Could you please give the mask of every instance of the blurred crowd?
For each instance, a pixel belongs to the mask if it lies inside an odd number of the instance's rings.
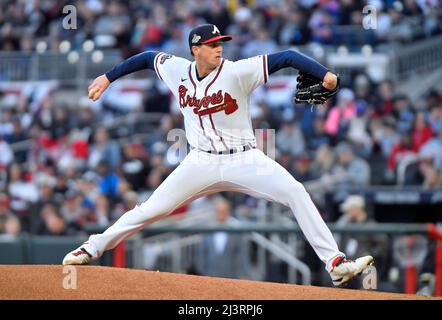
[[[0,129],[0,232],[27,232],[39,234],[75,234],[82,231],[85,224],[94,223],[105,228],[127,210],[146,199],[178,164],[171,162],[167,135],[170,130],[183,127],[182,115],[171,111],[173,100],[154,90],[144,100],[144,109],[132,110],[132,114],[149,111],[152,99],[169,99],[163,110],[154,110],[162,115],[146,139],[119,140],[115,130],[110,130],[102,120],[115,112],[112,108],[93,109],[89,103],[71,108],[54,103],[53,95],[49,95],[36,104],[32,95],[23,94],[13,101],[0,94],[1,117]],[[335,190],[373,185],[411,185],[429,189],[441,188],[442,182],[442,93],[430,89],[417,108],[405,95],[395,95],[390,81],[372,84],[366,75],[358,74],[352,87],[342,88],[336,97],[325,106],[288,105],[292,113],[284,113],[284,107],[271,107],[258,98],[254,99],[253,125],[269,133],[275,128],[276,160],[303,184],[318,181],[323,186],[328,184]],[[246,204],[251,210],[257,203],[246,196],[231,198],[233,207]],[[126,130],[122,124],[117,130]],[[180,208],[180,214],[189,208]]]
[[[125,212],[146,199],[176,167],[168,161],[167,133],[174,128],[183,128],[182,117],[173,111],[174,100],[155,86],[144,93],[142,108],[130,112],[158,112],[163,114],[149,138],[121,143],[102,121],[122,114],[108,104],[97,110],[86,104],[71,109],[57,104],[51,94],[43,99],[30,92],[20,94],[12,103],[7,94],[0,92],[0,232],[13,236],[21,232],[42,235],[72,235],[85,232],[84,226],[91,223],[104,229]],[[93,39],[97,47],[122,49],[125,55],[152,49],[188,56],[187,34],[192,27],[205,21],[215,23],[222,32],[234,35],[235,39],[227,49],[234,58],[277,51],[280,46],[310,43],[334,44],[336,26],[360,25],[365,1],[200,1],[104,1],[94,0],[62,1],[41,0],[37,1],[1,1],[0,6],[0,50],[33,51],[37,40],[47,41],[49,50],[57,51],[62,40],[68,39],[74,47],[80,47],[85,39]],[[440,188],[442,179],[442,94],[433,88],[415,104],[405,95],[397,94],[390,80],[374,83],[365,73],[353,74],[351,79],[327,105],[319,107],[292,104],[291,99],[279,106],[269,106],[262,97],[269,88],[263,87],[253,95],[252,117],[254,128],[276,129],[276,160],[302,183],[318,181],[333,188],[375,185],[413,185],[428,189]],[[369,1],[378,11],[378,24],[373,44],[389,43],[393,40],[408,42],[440,32],[439,1]],[[63,5],[74,4],[77,9],[78,31],[60,29]],[[247,215],[257,202],[247,196],[229,195],[235,215]],[[180,214],[189,210],[185,206],[173,213]]]
[[[365,44],[376,46],[381,44],[406,43],[441,33],[441,0],[406,0],[402,1],[390,0],[370,0],[366,1],[350,0],[181,0],[74,0],[13,0],[9,1],[5,0],[0,2],[0,50],[28,52],[35,51],[37,42],[45,42],[44,48],[56,52],[60,50],[60,43],[64,40],[69,40],[73,49],[80,49],[86,39],[93,40],[97,48],[120,48],[126,56],[145,50],[160,50],[187,57],[191,55],[187,47],[187,34],[194,26],[206,22],[216,24],[222,33],[234,35],[234,40],[226,45],[225,51],[228,57],[234,59],[272,52],[280,46],[302,45],[313,42],[325,45],[348,44],[350,47]],[[361,28],[364,25],[373,27],[375,17],[375,29]],[[376,16],[368,16],[369,12]]]

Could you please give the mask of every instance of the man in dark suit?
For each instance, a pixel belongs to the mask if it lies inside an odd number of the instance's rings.
[[[199,247],[197,268],[199,274],[209,276],[218,277],[237,278],[241,276],[240,259],[240,236],[236,234],[224,232],[215,232],[206,234],[205,234]],[[215,201],[215,208],[216,222],[221,226],[230,224],[231,208],[230,204],[225,198],[221,198]]]

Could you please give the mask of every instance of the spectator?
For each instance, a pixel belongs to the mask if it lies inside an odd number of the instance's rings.
[[[36,180],[36,185],[38,186],[39,190],[39,202],[44,203],[54,203],[56,206],[58,200],[54,192],[56,185],[56,178],[47,174],[48,173],[42,173],[37,175]]]
[[[42,209],[46,204],[51,204],[55,206],[55,207],[59,207],[63,201],[62,197],[60,195],[56,195],[54,192],[56,184],[56,178],[45,173],[41,173],[36,175],[35,182],[38,189],[38,201],[33,205],[30,213],[31,219],[31,232],[34,234],[38,225],[39,216]]]
[[[170,100],[169,92],[164,90],[160,89],[161,84],[157,83],[153,83],[148,89],[143,91],[143,98],[144,112],[149,113],[162,113],[169,117],[170,107]]]
[[[171,31],[170,38],[166,39],[162,47],[162,51],[167,52],[174,55],[190,59],[191,57],[190,52],[186,46],[186,40],[183,34],[183,31],[179,25],[175,25]],[[221,31],[221,28],[218,24],[218,26]]]
[[[359,115],[367,113],[372,113],[374,108],[375,101],[375,97],[376,97],[373,93],[372,84],[367,75],[365,74],[358,74],[354,80],[354,87],[355,99],[357,114]]]
[[[431,165],[428,166],[424,168],[424,181],[422,185],[423,189],[439,189],[442,185],[442,179],[441,174],[436,168]]]
[[[328,135],[326,134],[324,126],[325,125],[325,121],[324,116],[320,114],[316,114],[313,121],[313,131],[308,135],[306,135],[306,139],[307,143],[308,151],[314,151],[318,149],[321,145],[328,144],[330,143],[330,139]]]
[[[333,151],[328,144],[324,144],[318,147],[311,169],[313,173],[314,171],[317,176],[323,176],[331,173],[333,167],[335,163],[335,157]]]
[[[259,29],[256,33],[256,38],[247,43],[242,49],[240,55],[242,57],[250,57],[265,54],[269,54],[278,51],[278,47],[275,41],[271,39],[267,30],[263,29]]]
[[[167,142],[167,136],[169,133],[173,128],[173,120],[171,116],[167,114],[166,114],[161,117],[159,128],[152,134],[150,136],[146,145],[147,149],[150,154],[154,153],[153,149],[155,144],[158,143],[165,143],[166,140]]]
[[[425,116],[424,112],[421,111],[417,113],[417,114],[414,122],[412,131],[413,147],[416,151],[419,151],[422,145],[424,145],[427,141],[431,139],[432,135],[432,131],[431,128],[427,122]]]
[[[138,196],[136,192],[131,190],[129,190],[123,193],[122,194],[122,201],[121,201],[114,206],[114,208],[111,213],[111,217],[112,221],[115,221],[123,215],[127,211],[132,209],[139,203]]]
[[[339,25],[350,25],[351,23],[351,16],[353,12],[358,11],[362,11],[361,4],[359,4],[359,1],[351,0],[347,0],[343,1],[340,1],[339,20]]]
[[[57,172],[55,179],[54,193],[59,197],[64,197],[66,193],[69,189],[69,183],[67,175],[63,172]]]
[[[161,168],[155,168],[150,171],[150,172],[147,178],[147,189],[144,195],[143,196],[144,199],[147,199],[160,184],[165,180],[166,176],[163,169]]]
[[[393,86],[392,82],[388,80],[384,80],[378,85],[376,91],[377,91],[375,103],[374,108],[375,106],[375,111],[374,115],[377,117],[382,117],[390,114],[395,106],[395,103],[398,98],[402,99],[402,96],[398,96],[394,101],[394,95]]]
[[[434,134],[437,134],[442,127],[442,101],[441,103],[434,106],[429,109],[427,120]]]
[[[78,232],[82,230],[84,226],[85,222],[86,211],[82,204],[84,200],[83,199],[82,194],[75,190],[69,190],[65,196],[65,200],[61,207],[60,212],[68,228],[71,230]]]
[[[132,23],[128,14],[126,5],[122,1],[116,0],[111,0],[109,4],[104,7],[105,11],[103,15],[99,17],[94,26],[93,34],[94,36],[94,41],[98,47],[117,48],[125,47],[129,44],[132,27]]]
[[[398,164],[404,159],[411,156],[412,157],[416,156],[416,150],[413,146],[411,134],[405,134],[400,137],[399,143],[394,146],[388,158],[387,173],[387,178],[390,179],[394,177]]]
[[[368,114],[358,114],[357,116],[350,120],[349,126],[347,134],[347,139],[352,145],[354,149],[356,154],[367,159],[371,153],[373,144],[372,138],[370,136],[367,130],[368,122]]]
[[[13,130],[10,134],[6,134],[4,137],[5,141],[9,144],[17,143],[22,142],[30,138],[23,128],[20,119],[17,117],[12,118]],[[25,150],[20,150],[22,151],[15,152],[14,158],[17,162],[22,163],[26,162],[27,156],[27,151]]]
[[[98,163],[97,170],[100,176],[99,185],[101,193],[103,194],[111,199],[116,199],[118,195],[118,187],[119,179],[117,175],[110,170],[109,164],[107,160],[102,160]]]
[[[291,169],[293,158],[291,154],[291,153],[283,151],[282,151],[278,153],[276,157],[277,158],[277,162],[288,171],[292,170]]]
[[[0,132],[0,133],[4,138],[6,135],[10,135],[13,133],[14,127],[12,122],[13,118],[12,110],[9,108],[2,107],[1,112]]]
[[[301,154],[295,159],[293,168],[292,168],[290,172],[295,179],[301,183],[318,178],[315,173],[311,170],[310,165],[310,157],[306,154]]]
[[[381,121],[376,119],[371,122],[370,128],[373,138],[374,142],[379,146],[382,152],[383,158],[387,159],[391,153],[394,146],[399,143],[400,135],[396,131],[396,123],[393,117],[386,117]]]
[[[307,13],[300,8],[291,8],[291,10],[283,11],[282,14],[284,20],[282,28],[279,32],[279,36],[278,40],[280,44],[285,45],[303,45],[307,44],[310,38],[311,32],[308,26],[306,21]]]
[[[441,30],[440,21],[440,14],[439,12],[440,8],[437,4],[433,4],[428,10],[424,19],[423,25],[425,38],[426,37],[430,37],[437,34],[438,32],[439,34]]]
[[[356,106],[354,102],[354,93],[350,89],[344,88],[338,92],[337,105],[332,108],[328,114],[327,118],[325,122],[325,132],[336,139],[342,139],[348,129],[349,124],[352,119],[356,116]]]
[[[442,127],[438,132],[438,134],[424,144],[421,148],[419,152],[419,156],[422,158],[431,158],[433,161],[434,166],[440,171],[442,171]]]
[[[199,274],[207,276],[233,278],[237,278],[241,276],[241,267],[239,239],[237,235],[224,232],[216,232],[204,235],[198,250],[198,260],[197,269]],[[231,210],[230,203],[226,200],[221,198],[216,201],[215,206],[216,223],[221,226],[230,224]]]
[[[131,185],[133,190],[138,191],[145,189],[146,185],[145,181],[145,177],[148,176],[151,169],[148,161],[148,157],[142,145],[137,143],[129,144],[124,148],[124,159],[122,165],[122,172],[125,178]]]
[[[55,121],[55,115],[54,110],[55,108],[53,99],[47,98],[42,103],[41,107],[34,116],[34,124],[43,131],[47,132],[49,137],[52,139],[56,139],[57,135],[56,131],[57,129]]]
[[[402,18],[400,10],[400,7],[393,7],[388,9],[388,13],[382,14],[380,18],[382,23],[380,25],[381,28],[374,30],[377,32],[377,36],[380,41],[387,42],[405,42],[410,41],[413,37],[412,28],[409,22]]]
[[[241,49],[248,43],[254,39],[254,36],[252,24],[252,18],[253,14],[250,8],[246,7],[241,7],[236,10],[234,14],[234,20],[235,24],[230,25],[227,29],[227,33],[233,36],[231,43],[226,47],[227,54],[235,59],[240,58],[240,53]]]
[[[64,107],[57,107],[54,111],[54,134],[57,139],[64,137],[70,132],[71,128],[71,123],[70,114],[68,109]]]
[[[442,101],[442,95],[434,88],[430,88],[424,95],[422,98],[424,99],[425,103],[425,108],[429,110],[439,105]]]
[[[11,163],[8,168],[7,187],[7,191],[9,195],[10,199],[10,206],[12,210],[16,213],[19,218],[24,230],[29,231],[30,223],[30,212],[29,210],[32,204],[38,201],[38,190],[36,186],[31,182],[24,180],[25,175],[22,168],[20,164],[15,163]]]
[[[135,35],[138,35],[138,37],[132,37],[132,43],[137,49],[141,51],[150,50],[158,50],[160,47],[165,37],[164,32],[160,24],[152,16],[145,18],[141,18],[136,25]]]
[[[51,204],[46,204],[42,209],[40,214],[41,218],[40,226],[36,234],[41,235],[58,236],[62,236],[70,234],[70,233],[62,216],[59,212],[56,207]]]
[[[107,161],[110,168],[110,170],[114,170],[119,166],[121,162],[120,155],[120,150],[118,145],[115,141],[110,139],[108,130],[102,126],[95,132],[93,145],[92,145],[88,160],[88,165],[90,169],[96,169],[100,161],[105,160]]]
[[[0,238],[8,238],[15,237],[21,232],[21,227],[19,219],[10,211],[9,200],[8,196],[4,193],[0,193]]]
[[[332,26],[333,22],[332,17],[328,12],[322,9],[316,9],[312,14],[308,23],[309,27],[312,32],[311,39],[312,42],[317,42],[321,44],[331,44],[333,39],[333,35]]]
[[[91,133],[91,128],[94,122],[98,121],[95,114],[88,101],[84,101],[84,99],[80,99],[80,108],[78,112],[73,114],[73,127],[80,131],[82,134],[81,136],[84,138],[88,138]]]
[[[360,234],[356,235],[346,233],[341,235],[337,235],[337,242],[339,246],[345,249],[349,257],[357,256],[371,252],[378,262],[378,278],[381,282],[379,285],[379,289],[383,287],[389,271],[388,265],[389,259],[389,240],[386,234],[364,234],[366,235]],[[364,198],[358,195],[351,195],[346,198],[344,202],[340,206],[340,211],[344,214],[335,222],[339,226],[345,226],[351,224],[367,224],[372,225],[377,223],[370,213],[368,212]],[[353,282],[352,289],[362,288],[362,282],[357,283]]]
[[[423,148],[419,154],[416,160],[412,162],[406,167],[405,174],[405,183],[409,185],[420,185],[424,189],[438,189],[441,185],[441,175],[437,168],[434,165],[435,161],[434,161],[438,151],[434,150],[430,148]]]
[[[283,151],[291,153],[292,156],[297,156],[304,152],[305,148],[305,143],[303,134],[298,125],[295,121],[290,121],[288,122],[284,122],[276,135],[276,144],[279,149]]]
[[[408,132],[406,131],[412,130],[413,123],[414,119],[414,115],[413,113],[411,104],[408,98],[404,95],[399,95],[394,98],[394,108],[392,113],[395,118],[397,122],[397,130],[401,133]]]
[[[228,27],[231,23],[231,19],[229,14],[227,10],[223,5],[222,0],[211,0],[208,8],[204,13],[204,17],[207,23],[216,25],[219,29],[221,34],[225,34]],[[169,51],[164,50],[168,53]]]
[[[0,170],[4,170],[12,161],[14,159],[14,155],[12,150],[8,143],[4,140],[2,136],[0,136]]]
[[[355,185],[368,185],[370,181],[370,168],[367,162],[364,160],[355,156],[353,151],[350,145],[344,142],[338,145],[335,150],[337,158],[337,162],[333,169],[332,168],[332,173],[339,174],[343,174],[344,178],[342,182],[339,183],[342,185],[348,186]]]

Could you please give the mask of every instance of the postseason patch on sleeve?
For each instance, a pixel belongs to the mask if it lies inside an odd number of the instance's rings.
[[[164,62],[168,59],[172,58],[172,55],[168,54],[163,54],[160,59],[160,64],[164,64]]]

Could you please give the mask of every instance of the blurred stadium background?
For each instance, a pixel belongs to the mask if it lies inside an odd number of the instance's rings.
[[[87,87],[93,79],[127,57],[145,50],[158,50],[190,58],[186,36],[195,25],[206,22],[216,24],[222,33],[233,34],[234,40],[224,45],[224,55],[231,60],[292,48],[311,56],[341,75],[344,84],[337,97],[325,106],[292,105],[297,71],[282,70],[254,92],[251,102],[253,125],[268,139],[275,138],[275,159],[306,186],[324,218],[331,227],[341,248],[351,258],[370,253],[376,260],[378,290],[442,296],[442,247],[437,227],[442,223],[442,5],[441,0],[369,1],[345,0],[200,0],[194,1],[44,0],[16,1],[0,0],[0,264],[60,264],[64,254],[85,240],[90,233],[102,231],[126,211],[146,199],[177,165],[175,153],[169,151],[168,132],[183,125],[177,102],[152,72],[140,72],[115,82],[99,102],[87,100]],[[174,212],[169,219],[156,224],[104,255],[98,264],[225,277],[332,286],[323,266],[300,234],[292,215],[286,208],[239,194],[223,193],[201,199]],[[230,227],[242,228],[242,232],[228,233]],[[374,28],[363,29],[367,23]]]

